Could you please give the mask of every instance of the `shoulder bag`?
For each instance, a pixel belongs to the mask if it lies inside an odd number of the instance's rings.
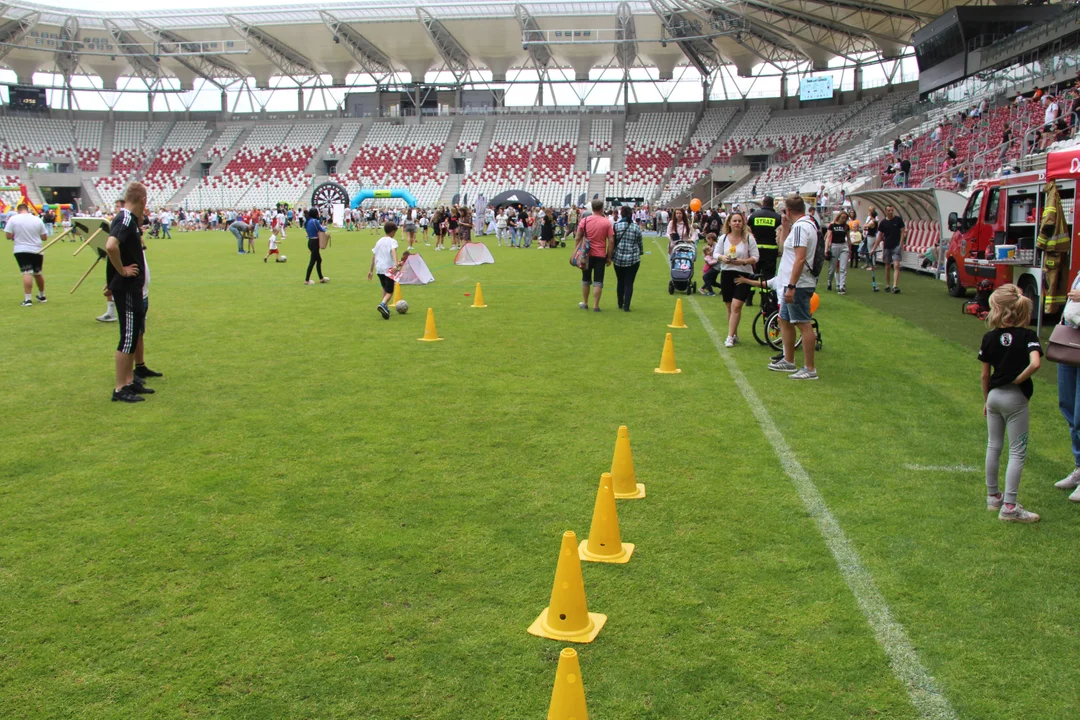
[[[589,245],[589,240],[587,232],[587,222],[589,218],[587,217],[579,223],[579,228],[582,232],[582,241],[575,249],[570,260],[570,264],[576,268],[583,269],[588,265]]]
[[[330,245],[331,241],[331,237],[329,233],[323,231],[319,231],[318,236],[319,248],[320,250],[327,249]]]
[[[1049,339],[1046,354],[1047,358],[1059,364],[1071,367],[1080,367],[1080,329],[1074,328],[1064,324],[1058,324],[1054,328]]]

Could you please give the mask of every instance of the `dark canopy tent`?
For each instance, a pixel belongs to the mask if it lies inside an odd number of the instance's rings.
[[[523,190],[509,190],[497,195],[488,201],[488,206],[496,207],[512,205],[537,206],[543,205],[533,194]]]

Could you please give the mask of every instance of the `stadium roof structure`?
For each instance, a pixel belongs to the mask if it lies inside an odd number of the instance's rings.
[[[587,81],[593,69],[656,68],[659,80],[671,79],[674,68],[693,66],[707,79],[722,66],[733,66],[744,78],[764,63],[784,72],[822,70],[839,57],[851,67],[909,54],[912,33],[956,5],[985,4],[987,0],[628,0],[624,2],[566,2],[543,0],[518,4],[493,0],[455,2],[388,0],[365,3],[332,2],[225,9],[142,10],[129,14],[77,11],[28,2],[0,3],[0,61],[27,84],[36,72],[100,77],[104,89],[115,89],[119,77],[137,77],[148,82],[174,77],[187,90],[198,77],[220,86],[252,76],[257,87],[269,87],[270,77],[290,77],[314,85],[346,86],[346,76],[369,75],[374,84],[420,81],[430,72],[450,72],[456,86],[469,85],[478,72],[491,72],[491,82],[508,82],[507,72],[528,67],[543,74],[557,68],[567,72],[568,81]]]

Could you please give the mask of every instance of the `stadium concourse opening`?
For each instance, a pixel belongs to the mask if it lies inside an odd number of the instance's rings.
[[[1076,717],[1075,548],[1080,539],[1079,245],[1075,203],[1080,172],[1080,6],[1066,1],[991,8],[978,0],[616,1],[297,3],[283,6],[165,0],[132,10],[106,1],[0,4],[0,219],[14,257],[0,276],[0,418],[0,717],[313,718],[550,718],[1054,720]]]

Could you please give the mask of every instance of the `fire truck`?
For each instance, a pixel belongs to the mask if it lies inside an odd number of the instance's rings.
[[[1044,288],[1040,254],[1035,246],[1046,198],[1046,183],[1055,181],[1060,193],[1062,209],[1070,237],[1068,275],[1071,280],[1080,268],[1080,235],[1075,219],[1075,200],[1080,171],[1080,146],[1047,154],[1047,169],[977,181],[962,213],[950,213],[947,225],[952,233],[946,256],[946,278],[949,294],[960,298],[984,279],[990,280],[995,288],[1003,284],[1014,283],[1039,306]]]

